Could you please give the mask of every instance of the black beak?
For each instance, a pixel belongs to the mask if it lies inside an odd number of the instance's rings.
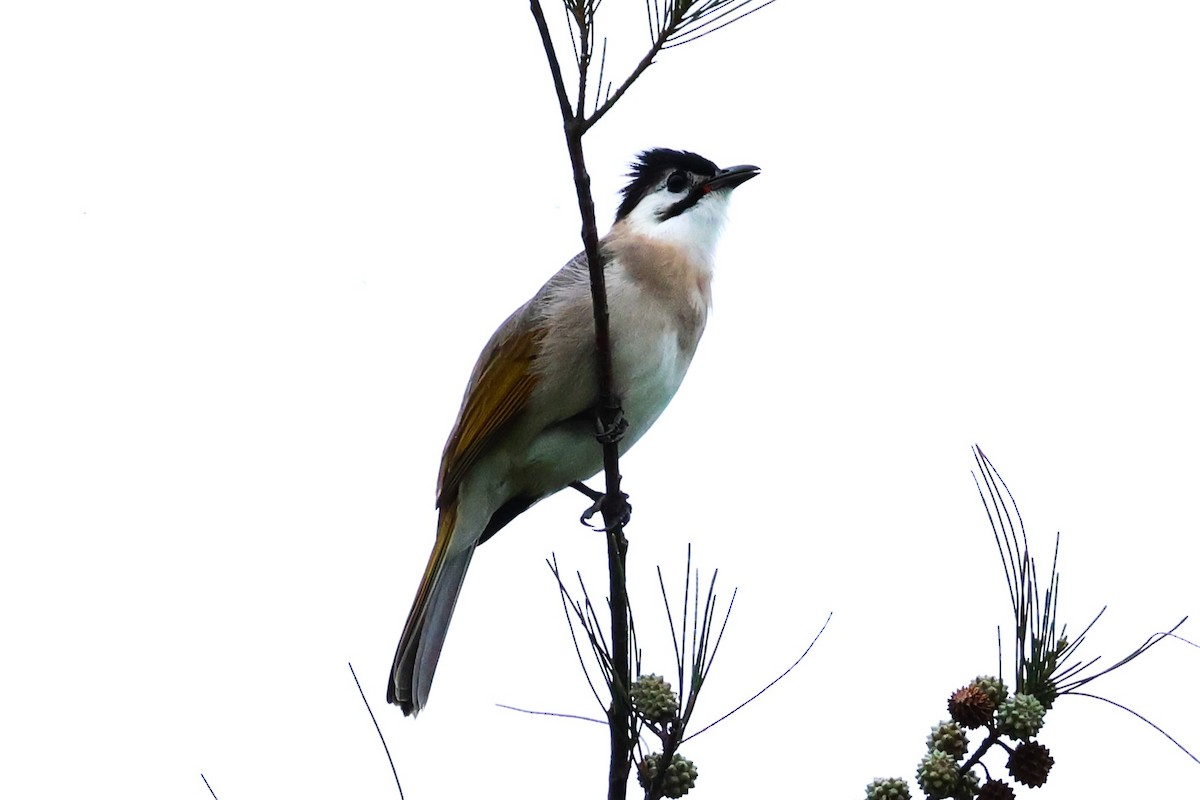
[[[749,165],[739,165],[719,170],[714,176],[699,186],[704,194],[714,191],[724,189],[731,189],[738,186],[756,176],[761,172],[757,166]]]

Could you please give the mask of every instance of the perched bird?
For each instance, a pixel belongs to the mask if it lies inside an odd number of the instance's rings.
[[[581,254],[571,260],[498,328],[482,351],[468,383],[458,417],[444,449],[437,486],[438,528],[434,547],[396,652],[386,699],[413,716],[425,706],[453,611],[476,547],[537,502],[601,470],[603,453],[596,440],[595,409],[600,395],[587,257]],[[657,149],[642,152],[631,169],[613,227],[599,242],[607,289],[615,389],[628,425],[620,444],[622,451],[632,446],[662,413],[682,382],[704,329],[711,300],[714,249],[726,215],[731,190],[760,173],[758,167],[743,165],[724,169],[692,152]]]

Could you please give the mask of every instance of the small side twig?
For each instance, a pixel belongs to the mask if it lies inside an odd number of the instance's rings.
[[[587,621],[581,610],[571,599],[559,572],[556,557],[552,556],[553,560],[546,560],[558,584],[563,609],[578,661],[590,688],[599,706],[603,709],[605,705],[596,688],[582,654],[571,613],[572,609],[584,625],[586,631]],[[592,644],[594,651],[594,640]]]
[[[1122,704],[1101,696],[1088,693],[1075,691],[1070,694],[1080,697],[1085,697],[1103,701],[1119,708],[1131,714],[1147,724],[1170,741],[1191,759],[1198,764],[1200,764],[1200,759],[1158,725],[1154,723],[1144,716],[1130,708]]]
[[[349,669],[376,730],[382,744],[394,778],[401,800],[403,800],[404,796],[395,765],[385,738],[384,737],[373,712],[353,668],[352,663],[348,663]]]
[[[531,715],[548,716],[565,719],[569,719],[589,722],[603,725],[607,725],[607,720],[560,712],[542,711],[522,708],[505,704],[497,703],[497,707],[512,711],[518,712]]]
[[[788,675],[791,671],[803,661],[815,645],[832,619],[832,611],[828,616],[820,629],[800,656],[793,664],[773,680],[749,698],[731,710],[699,730],[689,735],[684,741],[691,740],[715,726],[739,711],[757,699]]]

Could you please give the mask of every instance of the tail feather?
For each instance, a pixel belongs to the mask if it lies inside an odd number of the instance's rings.
[[[451,618],[475,548],[474,543],[462,551],[451,553],[449,547],[457,516],[455,503],[447,507],[440,516],[437,541],[407,620],[395,656],[387,693],[388,702],[400,706],[405,715],[416,715],[426,703],[435,671],[445,640]]]

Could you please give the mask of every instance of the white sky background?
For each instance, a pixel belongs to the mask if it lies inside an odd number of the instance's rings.
[[[602,796],[608,754],[603,727],[505,712],[494,703],[594,715],[543,559],[553,551],[604,595],[603,540],[575,523],[584,498],[567,494],[537,506],[476,555],[427,711],[414,723],[383,702],[386,671],[434,535],[436,465],[475,355],[495,326],[579,248],[575,206],[553,93],[526,4],[240,3],[10,3],[0,17],[0,523],[3,527],[0,794],[9,797],[207,798],[202,771],[222,798],[395,797],[389,768],[345,665],[354,662],[391,744],[408,798]],[[635,510],[630,561],[647,671],[671,671],[653,566],[679,586],[686,543],[739,599],[697,721],[719,716],[791,664],[831,610],[834,621],[807,661],[760,701],[684,748],[701,770],[695,797],[858,797],[872,776],[911,775],[952,689],[995,668],[995,624],[1008,622],[1002,573],[972,478],[971,444],[979,441],[1010,485],[1047,567],[1055,531],[1062,530],[1062,616],[1076,632],[1106,603],[1110,608],[1081,651],[1110,661],[1200,607],[1196,578],[1200,218],[1200,10],[1189,2],[788,2],[664,57],[586,140],[601,225],[608,225],[628,159],[650,145],[693,149],[723,164],[758,163],[764,174],[738,190],[719,258],[715,314],[690,374],[669,412],[623,464]],[[1200,780],[1200,768],[1133,716],[1092,700],[1062,699],[1041,736],[1058,761],[1040,798],[1175,796]],[[1139,711],[1200,751],[1195,691],[1200,652],[1171,641],[1092,688]],[[609,0],[610,34],[642,48],[645,26]]]

